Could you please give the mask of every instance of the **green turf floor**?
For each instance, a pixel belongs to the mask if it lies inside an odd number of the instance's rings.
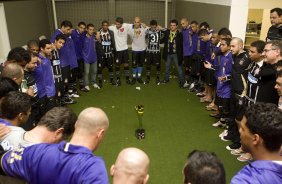
[[[193,93],[188,93],[187,90],[178,88],[176,79],[172,79],[169,84],[156,86],[153,79],[149,85],[140,85],[129,86],[123,81],[122,86],[112,86],[107,83],[104,85],[103,89],[99,90],[91,88],[90,93],[83,93],[79,99],[77,104],[70,106],[78,113],[84,108],[91,106],[102,108],[108,115],[110,122],[110,127],[104,140],[95,154],[103,157],[108,170],[114,162],[119,151],[126,147],[136,147],[145,151],[149,156],[151,161],[149,174],[150,174],[149,183],[158,184],[164,183],[171,184],[183,183],[182,170],[188,153],[195,149],[215,152],[223,163],[226,171],[227,181],[228,184],[233,175],[243,167],[245,163],[241,163],[224,147],[231,142],[222,142],[218,136],[224,129],[219,128],[215,128],[211,126],[216,120],[208,116],[209,112],[204,109],[206,104],[200,103],[198,97]],[[145,108],[145,112],[143,118],[143,125],[146,131],[146,138],[143,140],[137,140],[134,134],[135,130],[138,126],[138,119],[133,106],[141,103]],[[141,90],[136,89],[137,86],[141,86]]]

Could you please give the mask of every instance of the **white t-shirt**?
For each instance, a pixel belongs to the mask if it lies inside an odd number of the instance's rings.
[[[128,32],[130,28],[133,25],[131,24],[123,23],[121,28],[117,29],[115,25],[113,26],[109,26],[109,29],[113,31],[114,35],[115,43],[116,47],[116,51],[120,51],[127,50],[128,48],[127,42]]]
[[[146,50],[146,44],[145,35],[146,37],[147,28],[144,28],[142,25],[140,28],[136,29],[134,29],[133,25],[132,25],[129,30],[129,35],[132,40],[132,51],[142,51]]]

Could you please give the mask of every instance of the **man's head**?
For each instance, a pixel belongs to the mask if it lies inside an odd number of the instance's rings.
[[[151,20],[150,23],[150,27],[152,31],[155,31],[157,28],[158,24],[156,20]]]
[[[178,21],[175,19],[174,19],[170,21],[170,30],[174,32],[175,31],[177,30],[178,25]]]
[[[220,40],[224,38],[232,38],[232,34],[230,30],[228,28],[224,27],[225,28],[221,28],[218,32],[218,33]]]
[[[225,173],[223,165],[219,159],[218,159],[214,153],[209,153],[205,151],[201,151],[193,150],[188,156],[187,161],[185,165],[183,170],[184,178],[184,184],[215,184],[213,183],[220,184],[224,184],[226,183],[225,178]]]
[[[29,60],[30,62],[30,55],[28,51],[21,47],[16,47],[12,49],[11,49],[9,53],[8,54],[7,58],[7,62],[12,61],[13,61],[19,65],[24,68],[24,67]]]
[[[242,52],[244,47],[243,42],[244,41],[240,38],[234,37],[231,42],[230,47],[230,49],[233,55],[237,56],[238,55]]]
[[[259,40],[252,42],[250,45],[249,52],[249,56],[252,61],[256,62],[260,62],[264,58],[262,54],[263,52],[263,50],[265,46],[265,42],[261,40]]]
[[[6,65],[5,66],[2,71],[1,74],[2,77],[6,77],[11,79],[15,81],[18,85],[20,85],[22,81],[24,76],[24,72],[22,67],[15,63],[10,63]]]
[[[87,29],[87,33],[90,37],[91,36],[94,34],[94,29],[95,29],[93,24],[87,24],[86,31]]]
[[[243,150],[252,154],[255,159],[261,159],[259,158],[267,155],[259,155],[262,153],[266,154],[269,153],[278,153],[281,147],[282,141],[282,113],[275,104],[267,103],[256,103],[246,109],[245,115],[242,119],[240,129],[239,128],[241,142]]]
[[[134,26],[135,28],[139,28],[141,25],[141,21],[140,17],[135,17],[134,20]]]
[[[18,91],[12,91],[2,98],[1,106],[2,118],[15,122],[14,126],[17,126],[26,122],[30,114],[31,108],[31,103],[30,96],[24,93],[22,93]]]
[[[84,22],[79,22],[77,26],[77,29],[80,34],[81,34],[85,31],[86,27],[86,23]]]
[[[230,48],[231,38],[224,38],[221,40],[220,49],[223,54],[226,54],[229,50],[230,52]]]
[[[116,28],[119,29],[122,27],[123,22],[123,18],[121,17],[117,17],[115,21]]]
[[[192,32],[194,33],[198,32],[199,28],[198,22],[196,21],[192,21],[190,25],[191,25]]]
[[[31,55],[31,60],[26,64],[25,69],[27,71],[34,71],[37,66],[38,62],[38,54],[36,52],[32,52],[30,53]]]
[[[282,42],[281,42],[277,40],[275,40],[267,42],[263,51],[263,54],[265,58],[265,61],[268,63],[273,64],[275,63],[282,58]]]
[[[27,47],[28,51],[38,53],[39,51],[38,41],[34,40],[29,40],[27,44]]]
[[[84,136],[92,138],[94,142],[93,149],[94,150],[96,150],[102,141],[109,126],[109,121],[107,116],[104,111],[98,108],[90,107],[85,109],[79,114],[77,121],[75,125],[75,132],[74,134],[78,136]]]
[[[149,159],[146,153],[138,148],[132,148],[134,147],[130,148],[126,148],[121,151],[118,156],[115,163],[111,168],[110,173],[113,178],[113,184],[131,183],[132,184],[146,184],[149,178],[148,172],[149,166]]]
[[[280,8],[273,8],[275,9],[271,9],[270,12],[270,19],[271,23],[273,26],[277,26],[281,24],[282,24],[282,9]]]
[[[209,30],[210,28],[209,24],[206,22],[202,22],[199,27],[200,29],[204,29]]]
[[[102,21],[102,27],[103,31],[106,31],[104,32],[108,31],[109,27],[108,29],[109,25],[109,22],[107,20],[103,20],[105,21]]]
[[[64,20],[61,24],[61,28],[60,29],[63,33],[64,34],[67,36],[69,36],[71,34],[72,28],[73,27],[71,22],[67,20]]]
[[[77,122],[77,117],[75,113],[70,109],[66,107],[54,107],[45,114],[39,121],[37,126],[41,126],[46,127],[49,131],[53,133],[54,137],[50,137],[50,143],[56,143],[69,138],[74,131],[74,127],[76,120]]]
[[[18,91],[19,89],[19,85],[13,80],[9,78],[5,77],[0,77],[0,99],[1,99],[5,96],[11,91]]]
[[[189,22],[187,18],[182,18],[180,22],[182,28],[184,29],[188,27],[189,26]]]
[[[277,76],[275,88],[276,89],[278,94],[279,94],[280,98],[282,95],[282,70],[280,70],[277,72]]]
[[[52,45],[50,41],[46,39],[43,39],[39,41],[39,43],[40,53],[47,57],[48,56],[52,55],[51,54],[52,49]]]
[[[55,40],[54,45],[57,50],[60,50],[64,45],[66,40],[66,36],[64,34],[60,34],[56,36]]]
[[[214,32],[212,35],[212,36],[211,40],[213,45],[217,45],[219,42],[219,38],[218,33]]]
[[[200,29],[198,33],[198,38],[203,41],[206,42],[208,42],[210,39],[211,38],[209,34],[208,30],[204,29]]]

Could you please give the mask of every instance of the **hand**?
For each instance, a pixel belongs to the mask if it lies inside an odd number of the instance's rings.
[[[212,67],[210,63],[206,61],[204,63],[204,67],[208,69],[210,69]]]
[[[216,56],[214,52],[213,54],[212,52],[211,59],[214,60]]]
[[[9,127],[3,124],[0,124],[0,139],[3,140],[3,139],[11,130]]]

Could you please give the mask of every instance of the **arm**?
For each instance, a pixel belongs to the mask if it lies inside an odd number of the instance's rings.
[[[12,130],[7,126],[5,125],[0,123],[0,139],[2,142],[3,138]]]

